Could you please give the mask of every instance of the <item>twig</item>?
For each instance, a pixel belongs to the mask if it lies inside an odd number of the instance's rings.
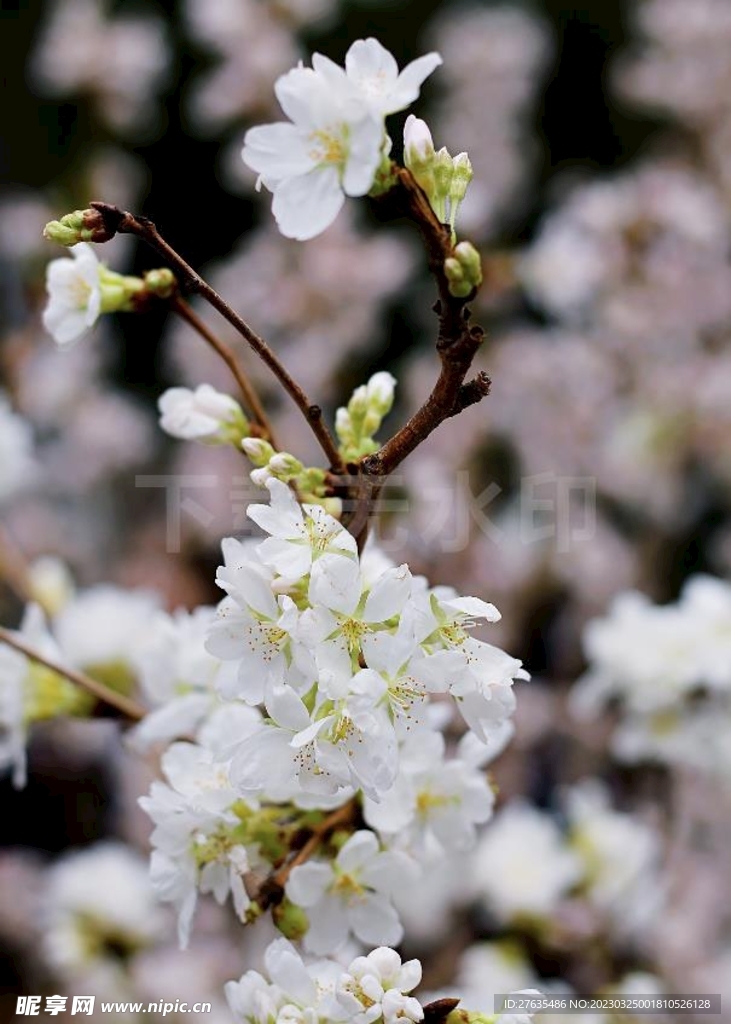
[[[154,223],[147,218],[135,216],[112,205],[100,202],[93,202],[89,205],[99,214],[101,221],[99,239],[109,240],[117,233],[133,234],[147,243],[171,265],[184,292],[199,294],[223,316],[237,331],[274,374],[299,407],[316,437],[334,472],[342,472],[344,467],[333,438],[323,420],[322,411],[318,405],[312,403],[304,391],[289,373],[269,346],[217,292],[194,271],[160,234]]]
[[[4,643],[18,651],[31,660],[36,662],[67,679],[76,685],[92,694],[99,700],[113,707],[127,717],[135,721],[139,721],[147,715],[146,710],[136,702],[110,689],[103,684],[76,670],[64,667],[35,650],[5,628],[0,627],[0,642]]]
[[[271,423],[255,390],[236,358],[234,352],[212,332],[206,323],[199,317],[188,303],[177,295],[170,300],[170,307],[197,332],[217,353],[227,365],[241,390],[247,409],[262,428],[273,447],[279,448]]]

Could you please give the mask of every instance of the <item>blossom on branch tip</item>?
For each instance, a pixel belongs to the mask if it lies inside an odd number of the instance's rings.
[[[161,428],[172,437],[185,440],[196,440],[208,444],[219,445],[232,444],[239,446],[249,431],[249,424],[239,404],[230,396],[218,391],[208,384],[201,384],[194,391],[183,387],[170,388],[161,395],[158,401]]]
[[[101,266],[91,246],[85,243],[79,243],[71,248],[72,258],[65,257],[53,260],[47,267],[46,281],[49,299],[43,314],[43,324],[59,345],[64,346],[71,344],[92,327],[101,313],[102,297],[99,271]]]
[[[274,92],[289,121],[254,127],[246,133],[242,155],[244,162],[259,175],[259,181],[273,193],[272,211],[283,236],[303,240],[315,237],[334,221],[347,196],[360,197],[370,192],[384,157],[391,147],[383,125],[386,115],[402,110],[418,97],[422,82],[442,61],[437,53],[427,54],[400,71],[393,56],[375,39],[356,40],[347,53],[345,70],[320,53],[313,56],[313,68],[298,67],[277,79]]]

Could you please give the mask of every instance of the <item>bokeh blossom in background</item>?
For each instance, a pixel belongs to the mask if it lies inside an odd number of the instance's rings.
[[[93,994],[103,1000],[211,1002],[199,1021],[419,1021],[430,1000],[453,997],[490,1018],[495,993],[718,993],[731,1001],[731,139],[731,7],[726,0],[637,0],[573,9],[556,1],[180,0],[176,3],[49,0],[0,11],[6,121],[0,156],[0,621],[38,651],[142,704],[147,716],[129,729],[67,681],[0,643],[0,762],[5,809],[0,837],[0,997],[9,1020],[19,994]],[[251,323],[333,424],[346,462],[365,458],[421,404],[436,379],[432,284],[417,234],[368,195],[390,156],[409,167],[443,217],[477,249],[485,282],[470,305],[489,335],[474,363],[492,379],[488,397],[443,424],[400,465],[379,497],[381,516],[362,552],[338,520],[348,512],[327,489],[315,440],[271,374],[198,296],[192,314],[234,351],[263,400],[282,448],[274,451],[241,406],[228,370],[190,323],[154,302],[139,316],[140,294],[166,290],[155,255],[124,233],[101,246],[86,237],[65,254],[43,238],[43,225],[98,198],[152,218],[177,250]],[[263,913],[251,892],[305,830],[352,801],[325,847],[290,870],[276,914]],[[440,194],[429,161],[443,153],[466,178]]]

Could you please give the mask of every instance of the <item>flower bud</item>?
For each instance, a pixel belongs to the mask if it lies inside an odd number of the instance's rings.
[[[302,939],[309,929],[309,922],[306,912],[300,907],[285,898],[282,902],[274,907],[272,911],[273,922],[280,932],[291,941],[298,941]]]
[[[373,375],[368,382],[366,388],[368,405],[376,410],[381,416],[385,416],[391,409],[393,404],[396,380],[390,372],[382,371]]]
[[[172,271],[167,268],[160,268],[146,272],[144,276],[144,284],[147,292],[161,299],[168,299],[175,293],[177,286],[177,281]]]
[[[241,441],[241,447],[252,463],[259,468],[267,466],[276,453],[275,450],[270,443],[261,438],[247,437]]]
[[[268,469],[272,475],[286,482],[293,479],[303,472],[304,468],[303,464],[291,454],[284,452],[278,452],[269,460]]]
[[[217,391],[209,384],[202,384],[195,391],[185,388],[170,388],[159,398],[158,405],[161,415],[160,425],[170,436],[186,440],[195,440],[211,445],[232,444],[239,446],[249,430],[249,424],[240,406],[233,398]]]
[[[410,114],[407,119],[404,128],[404,162],[406,167],[413,171],[426,167],[434,159],[435,151],[432,136],[426,122]]]
[[[111,239],[114,233],[109,231],[101,213],[94,209],[87,209],[74,211],[46,225],[43,232],[44,238],[70,248],[80,242],[91,242],[102,243]]]
[[[453,251],[455,255],[464,269],[465,275],[472,281],[475,286],[482,282],[482,273],[481,258],[479,253],[475,247],[469,241],[465,241],[458,244]]]
[[[465,197],[469,185],[473,177],[473,170],[471,162],[467,153],[463,152],[453,158],[453,174],[449,196],[450,200],[453,204],[459,204]]]
[[[48,240],[66,247],[70,247],[84,240],[83,235],[83,223],[84,211],[75,211],[64,216],[59,220],[53,220],[46,224],[43,231],[43,236]]]
[[[434,170],[435,188],[438,195],[445,198],[449,196],[454,172],[452,157],[449,153],[446,147],[442,147],[436,154],[434,162]]]

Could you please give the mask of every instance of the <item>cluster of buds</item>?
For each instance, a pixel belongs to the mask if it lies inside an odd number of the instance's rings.
[[[466,298],[482,282],[481,256],[470,242],[456,243],[456,217],[474,173],[468,154],[464,152],[452,158],[445,146],[436,152],[430,131],[424,121],[410,115],[404,128],[404,163],[428,198],[434,212],[441,223],[450,225],[454,253],[445,261],[444,268],[450,291],[455,297]]]
[[[436,152],[431,133],[425,121],[410,115],[407,119],[404,131],[404,163],[429,199],[431,206],[441,223],[449,223],[454,239],[457,214],[473,176],[473,169],[468,155],[465,151],[452,158],[445,146]]]
[[[342,407],[337,410],[335,427],[340,445],[340,452],[345,462],[355,462],[378,450],[379,445],[374,436],[380,428],[383,420],[393,407],[395,379],[389,372],[380,372],[373,375],[367,383],[356,388],[346,407]]]
[[[342,511],[342,504],[340,499],[328,495],[327,471],[319,467],[307,467],[291,453],[276,450],[270,443],[261,438],[248,438],[242,442],[242,448],[255,467],[251,474],[252,481],[258,486],[265,487],[272,478],[293,486],[300,499],[304,502],[323,506],[329,514],[339,518]]]

